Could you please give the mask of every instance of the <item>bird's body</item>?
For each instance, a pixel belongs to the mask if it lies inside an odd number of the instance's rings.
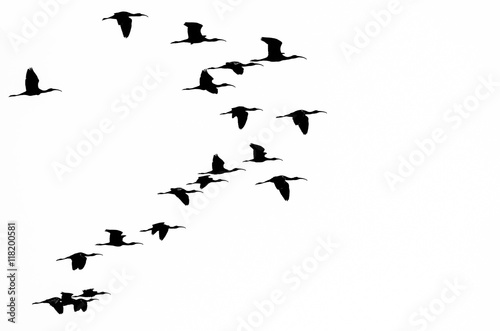
[[[105,292],[98,292],[93,289],[88,289],[84,290],[83,289],[83,293],[80,295],[74,297],[85,297],[90,298],[94,297],[98,295],[102,295],[107,294],[109,295],[111,293]]]
[[[40,94],[49,92],[54,91],[60,91],[62,90],[50,88],[46,90],[41,90],[38,85],[39,85],[39,80],[36,74],[32,68],[29,68],[27,71],[25,81],[25,85],[26,91],[22,93],[8,96],[10,97],[14,97],[23,95],[30,96],[40,95]]]
[[[96,253],[88,254],[80,252],[79,252],[65,258],[60,258],[55,261],[59,261],[67,259],[71,259],[72,263],[72,269],[75,270],[82,270],[86,264],[87,258],[87,257],[96,256],[100,256],[103,254]]]
[[[46,303],[48,304],[56,310],[58,314],[62,314],[64,311],[64,306],[63,306],[61,298],[57,297],[52,297],[54,298],[47,299],[43,301],[38,302],[34,302],[33,305],[38,304]]]
[[[231,111],[225,113],[221,113],[220,115],[231,114],[233,118],[237,117],[238,121],[238,125],[239,129],[242,129],[245,125],[247,121],[248,117],[248,112],[250,111],[254,111],[261,110],[263,109],[255,108],[249,108],[241,106],[239,106],[231,109]]]
[[[94,301],[98,300],[94,298],[88,299],[79,298],[77,299],[73,299],[73,303],[72,301],[74,312],[80,311],[81,310],[83,312],[87,311],[88,307],[88,302]]]
[[[213,81],[213,77],[208,73],[207,69],[206,69],[201,72],[198,86],[189,88],[185,88],[182,90],[196,90],[194,89],[204,90],[209,92],[213,94],[218,94],[218,88],[223,87],[229,86],[234,87],[234,85],[229,84],[225,83],[219,84],[215,84]]]
[[[127,243],[122,240],[125,236],[122,231],[116,230],[112,230],[106,229],[108,230],[104,230],[109,233],[110,237],[108,243],[95,244],[98,246],[103,246],[103,245],[119,247],[122,246],[126,246],[142,244],[142,243],[137,242],[133,242]]]
[[[153,226],[149,229],[145,230],[141,230],[141,232],[146,232],[151,231],[154,236],[158,231],[160,240],[163,240],[167,234],[170,228],[171,229],[186,228],[183,226],[171,226],[167,225],[163,222],[160,223],[153,224]]]
[[[250,146],[252,148],[253,152],[253,157],[252,159],[243,161],[244,162],[255,162],[260,163],[268,161],[273,161],[278,160],[282,161],[282,159],[278,158],[269,158],[266,156],[267,154],[262,146],[255,144],[251,143]]]
[[[158,195],[167,194],[172,194],[176,196],[184,205],[189,205],[189,198],[188,194],[191,193],[202,193],[201,191],[195,190],[187,190],[177,187],[179,188],[172,188],[168,191],[166,192],[162,192],[158,193]]]
[[[203,175],[205,176],[200,176],[196,181],[191,183],[187,183],[186,185],[193,185],[198,184],[200,185],[200,189],[202,189],[209,185],[210,183],[223,182],[227,182],[227,180],[221,179],[214,179],[208,175]]]
[[[211,67],[207,69],[228,69],[232,70],[235,74],[240,75],[244,74],[244,67],[255,66],[262,66],[262,64],[250,62],[251,63],[244,64],[240,62],[236,61],[230,61],[232,62],[227,62],[223,65],[218,67]]]
[[[115,19],[121,28],[124,38],[128,38],[129,37],[132,26],[132,21],[131,17],[138,17],[143,16],[147,17],[147,15],[139,13],[133,14],[126,12],[118,12],[107,18],[103,18],[103,20],[111,19]]]
[[[291,117],[292,118],[295,125],[299,126],[299,127],[301,131],[305,136],[308,132],[309,126],[309,120],[307,115],[315,114],[320,113],[327,113],[324,111],[320,111],[316,110],[312,111],[298,110],[289,114],[280,116],[277,116],[277,118]]]
[[[246,169],[238,168],[231,169],[229,170],[224,167],[225,163],[216,153],[213,158],[212,165],[212,170],[204,173],[199,173],[202,174],[211,174],[218,175],[233,172],[240,170],[246,171],[244,170]]]
[[[276,176],[266,181],[257,183],[255,184],[258,185],[270,182],[274,184],[276,188],[281,194],[285,201],[289,201],[290,192],[289,185],[287,181],[300,180],[306,180],[305,178],[297,177],[288,177],[281,175],[280,176]]]
[[[265,58],[253,60],[251,61],[256,62],[264,61],[275,62],[279,62],[287,60],[295,59],[299,58],[306,59],[305,57],[296,55],[286,56],[284,54],[281,50],[282,42],[278,39],[267,37],[262,37],[261,40],[267,44],[268,48],[268,54]]]
[[[187,22],[183,24],[187,27],[188,31],[188,38],[183,40],[175,41],[171,42],[171,44],[184,43],[194,44],[198,43],[207,42],[226,41],[225,40],[217,38],[206,38],[206,36],[201,33],[201,30],[203,26],[202,24],[194,22]]]

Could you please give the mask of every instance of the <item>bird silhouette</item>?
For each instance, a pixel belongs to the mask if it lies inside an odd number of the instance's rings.
[[[189,88],[185,88],[182,90],[196,90],[194,89],[204,90],[209,92],[213,94],[218,94],[218,88],[221,87],[225,87],[229,86],[234,87],[236,86],[229,84],[226,83],[218,84],[213,83],[213,77],[208,73],[207,69],[204,69],[201,74],[200,77],[198,86]]]
[[[120,26],[124,37],[127,38],[130,34],[132,26],[132,21],[131,17],[138,17],[143,16],[148,17],[147,15],[139,13],[133,14],[126,12],[122,11],[124,12],[120,12],[116,13],[109,17],[105,18],[103,18],[103,22],[105,20],[111,19],[115,19]]]
[[[220,115],[231,114],[233,118],[237,117],[238,121],[238,125],[239,129],[242,129],[245,125],[247,121],[248,117],[248,112],[250,111],[254,111],[261,110],[262,112],[262,109],[256,108],[247,108],[242,106],[238,106],[231,109],[231,111],[225,113],[221,113]]]
[[[201,191],[195,190],[189,190],[189,191],[179,187],[177,188],[172,188],[168,191],[166,192],[162,192],[158,193],[158,195],[167,194],[172,194],[176,196],[179,200],[181,200],[184,205],[189,205],[189,198],[188,194],[191,193],[202,193]]]
[[[62,90],[51,88],[50,88],[46,90],[41,90],[38,85],[39,85],[39,80],[36,74],[33,69],[34,68],[29,68],[27,71],[25,81],[25,85],[26,91],[22,93],[18,94],[11,95],[8,97],[14,97],[23,95],[30,96],[40,95],[40,94],[49,92],[54,91],[60,91]]]
[[[240,75],[244,74],[244,67],[255,66],[262,66],[262,64],[258,63],[254,63],[252,62],[245,64],[235,61],[230,61],[232,62],[227,62],[223,65],[218,67],[211,67],[207,69],[228,69],[232,70],[235,74]]]
[[[240,168],[236,168],[229,170],[224,167],[225,162],[216,154],[213,156],[212,165],[212,170],[207,172],[201,173],[198,174],[212,174],[216,175],[233,172],[241,170],[245,171],[245,169]]]
[[[256,144],[251,143],[250,146],[253,150],[253,159],[242,161],[245,162],[255,162],[259,163],[267,161],[273,161],[278,160],[282,161],[282,159],[278,158],[269,158],[266,156],[267,154],[265,151],[264,147],[261,146]]]
[[[307,180],[307,179],[299,177],[288,177],[284,176],[280,175],[282,176],[276,176],[266,181],[257,183],[255,184],[258,185],[270,182],[274,184],[276,188],[277,189],[278,189],[285,201],[289,201],[290,192],[289,185],[287,181],[300,180]]]
[[[282,42],[278,39],[267,37],[262,37],[261,40],[267,44],[268,48],[268,55],[264,58],[260,59],[252,60],[254,62],[265,61],[274,62],[278,62],[286,60],[296,59],[299,58],[306,59],[305,57],[296,55],[286,56],[284,54],[281,50]]]
[[[86,264],[87,258],[88,257],[94,256],[98,256],[98,255],[102,256],[102,254],[96,253],[88,254],[80,252],[79,252],[64,258],[57,259],[56,261],[59,261],[67,259],[71,259],[72,265],[72,269],[74,270],[79,269],[77,270],[82,270]]]
[[[73,295],[73,293],[63,292],[61,292],[61,304],[64,306],[73,304],[74,300]]]
[[[280,116],[277,116],[277,118],[291,117],[292,118],[295,125],[299,126],[300,129],[305,136],[308,132],[309,126],[309,120],[307,115],[315,114],[320,113],[327,113],[324,111],[320,111],[316,110],[312,111],[298,110],[289,114]]]
[[[54,298],[47,299],[43,301],[38,302],[34,302],[33,305],[38,304],[47,303],[57,311],[57,313],[62,314],[64,311],[64,306],[63,306],[61,298],[57,297],[52,297]]]
[[[95,245],[99,246],[103,246],[103,245],[120,247],[121,246],[125,246],[136,245],[138,244],[142,245],[142,243],[137,242],[133,242],[127,243],[122,240],[126,236],[122,234],[124,232],[117,230],[112,230],[106,229],[108,230],[104,230],[110,234],[109,242],[107,243],[100,243]]]
[[[202,189],[204,188],[211,183],[220,182],[227,182],[227,180],[221,179],[214,179],[208,175],[204,175],[199,177],[198,178],[195,182],[186,184],[187,185],[191,185],[198,184],[200,185],[200,189]]]
[[[199,23],[193,22],[187,22],[183,24],[187,27],[188,38],[183,40],[175,41],[171,42],[171,44],[184,43],[190,43],[191,45],[196,43],[209,42],[224,41],[226,40],[215,38],[209,39],[204,35],[201,32],[203,25]]]
[[[162,222],[160,223],[153,224],[151,228],[146,230],[142,230],[139,232],[146,232],[151,231],[154,236],[158,231],[160,240],[163,240],[167,234],[170,228],[171,229],[186,228],[183,226],[171,226],[167,225],[163,222]]]
[[[88,307],[88,302],[95,301],[97,301],[97,299],[93,298],[87,299],[80,298],[76,299],[73,299],[73,303],[72,301],[74,312],[80,311],[80,310],[84,312],[87,311]]]
[[[82,291],[84,292],[80,295],[76,296],[74,296],[75,298],[80,297],[85,297],[89,298],[94,297],[98,295],[102,295],[106,294],[110,295],[110,293],[106,292],[99,292],[95,291],[92,287],[92,289],[87,289]]]

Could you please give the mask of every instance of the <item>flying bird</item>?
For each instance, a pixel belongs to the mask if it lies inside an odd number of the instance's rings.
[[[88,307],[88,302],[95,301],[97,301],[98,300],[94,298],[88,299],[78,298],[80,299],[73,299],[73,303],[74,312],[76,312],[80,310],[84,312],[87,311]]]
[[[74,300],[73,295],[73,293],[63,292],[61,292],[61,302],[63,306],[69,305],[73,304]]]
[[[249,160],[245,160],[242,162],[256,162],[261,163],[267,161],[273,161],[278,160],[282,161],[282,159],[278,158],[269,158],[266,156],[267,154],[265,151],[264,147],[261,146],[256,144],[251,143],[250,146],[252,148],[253,152],[253,158]]]
[[[277,189],[278,189],[285,201],[289,201],[290,192],[289,185],[287,181],[300,180],[307,180],[307,179],[299,177],[292,177],[292,178],[284,176],[276,176],[264,182],[255,183],[258,185],[270,182],[274,184],[276,188]]]
[[[61,298],[57,297],[52,297],[54,298],[47,299],[43,301],[38,302],[34,302],[33,305],[38,304],[47,303],[57,311],[57,313],[62,314],[64,311],[64,306],[63,306]]]
[[[109,19],[115,19],[120,26],[124,37],[127,38],[130,34],[132,26],[132,21],[131,17],[138,17],[143,16],[148,17],[147,15],[139,13],[133,14],[126,12],[118,12],[107,18],[103,18],[103,21]]]
[[[309,126],[309,120],[307,115],[315,114],[320,113],[327,113],[324,111],[320,111],[316,110],[312,111],[298,110],[289,114],[280,116],[277,116],[277,118],[291,117],[292,118],[295,125],[299,126],[300,129],[305,136],[308,132]]]
[[[254,111],[261,110],[262,112],[262,109],[256,108],[247,108],[242,106],[238,106],[231,109],[231,111],[225,113],[221,113],[220,115],[231,114],[233,118],[237,117],[238,121],[238,125],[239,129],[242,129],[245,125],[247,121],[248,117],[248,112],[250,111]]]
[[[153,224],[153,225],[150,229],[144,230],[139,231],[142,232],[146,232],[151,231],[154,236],[158,231],[160,240],[163,240],[167,234],[170,228],[171,229],[186,228],[183,226],[171,226],[167,225],[163,222],[160,223]]]
[[[142,245],[142,243],[137,242],[133,242],[127,243],[122,240],[126,236],[122,234],[124,232],[117,230],[112,230],[106,229],[108,230],[104,230],[109,233],[110,238],[108,243],[100,243],[95,245],[99,246],[103,245],[121,247],[119,246],[135,245],[139,244]]]
[[[267,44],[268,48],[268,54],[265,58],[253,60],[251,61],[256,62],[265,61],[274,62],[278,62],[286,60],[296,59],[299,58],[306,59],[305,57],[296,55],[286,56],[284,54],[281,50],[282,42],[278,39],[267,37],[262,37],[261,40]]]
[[[255,66],[263,66],[261,65],[263,64],[250,62],[251,63],[244,64],[240,62],[234,61],[230,61],[232,62],[227,62],[223,65],[218,67],[211,67],[207,69],[228,69],[232,70],[235,74],[240,75],[244,74],[244,67]]]
[[[211,183],[220,182],[227,182],[227,180],[221,179],[214,179],[208,175],[203,175],[205,176],[199,176],[197,180],[195,182],[186,184],[187,185],[193,185],[198,184],[200,185],[200,189],[202,189],[204,188]]]
[[[27,71],[25,81],[25,85],[26,91],[22,93],[8,96],[10,97],[14,97],[23,95],[30,96],[40,95],[40,94],[49,92],[54,91],[60,91],[62,90],[51,88],[50,88],[46,90],[41,90],[39,87],[39,80],[36,74],[33,69],[34,68],[29,68]]]
[[[99,292],[95,291],[92,287],[92,289],[87,289],[82,291],[84,292],[80,295],[74,297],[76,298],[79,297],[86,297],[90,298],[98,295],[102,295],[106,294],[110,295],[110,293],[106,292]]]
[[[86,264],[87,258],[87,257],[96,256],[102,256],[102,254],[96,253],[88,254],[80,252],[79,252],[64,258],[57,259],[56,261],[59,261],[67,259],[71,259],[72,265],[72,269],[74,270],[79,269],[77,270],[82,270]]]
[[[189,205],[189,198],[188,194],[191,193],[202,193],[201,191],[195,190],[189,190],[189,191],[182,188],[171,188],[170,190],[166,192],[162,192],[158,193],[158,195],[167,194],[172,194],[176,196],[179,200],[181,200],[184,205]]]
[[[193,22],[187,22],[183,24],[187,27],[188,38],[183,40],[175,41],[171,42],[171,44],[184,43],[190,43],[191,45],[196,43],[209,42],[224,41],[226,40],[215,38],[209,39],[204,35],[201,32],[203,25],[199,23]]]
[[[225,87],[229,86],[234,87],[236,86],[229,84],[226,83],[218,84],[213,83],[213,77],[208,73],[207,69],[204,69],[200,75],[199,84],[198,86],[189,88],[185,88],[182,90],[196,90],[194,89],[204,90],[209,92],[213,94],[217,94],[218,92],[218,88],[221,87]]]
[[[240,168],[236,168],[229,170],[224,167],[225,163],[216,153],[213,157],[212,166],[212,170],[204,173],[198,173],[201,174],[212,174],[216,175],[233,172],[240,170],[246,171],[245,170],[245,169]]]

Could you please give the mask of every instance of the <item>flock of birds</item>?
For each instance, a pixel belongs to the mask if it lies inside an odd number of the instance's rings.
[[[246,67],[261,66],[263,61],[276,62],[301,58],[305,60],[305,57],[296,55],[286,56],[281,50],[282,42],[276,38],[262,37],[262,41],[267,44],[268,50],[267,56],[261,59],[256,59],[246,64],[235,61],[227,62],[221,66],[206,68],[201,73],[198,86],[183,89],[187,90],[203,90],[217,95],[219,88],[233,85],[225,83],[215,84],[208,70],[229,69],[238,75],[242,75]],[[213,156],[211,171],[199,173],[197,180],[185,185],[199,185],[200,190],[187,190],[180,187],[172,188],[168,191],[158,193],[158,195],[169,194],[174,195],[185,205],[189,204],[189,194],[198,193],[210,184],[220,182],[227,182],[227,180],[211,177],[238,171],[246,171],[242,168],[227,169],[223,160],[217,154]],[[81,295],[75,296],[71,293],[61,292],[60,296],[50,298],[33,304],[40,304],[45,303],[51,306],[61,315],[64,311],[64,306],[71,305],[74,311],[86,311],[90,302],[96,300],[99,295],[110,294],[106,292],[98,292],[93,289],[85,289]],[[181,40],[175,41],[171,44],[185,43],[194,44],[206,42],[226,41],[218,38],[208,38],[201,32],[203,25],[193,22],[186,22],[188,38]],[[62,90],[51,88],[45,90],[39,89],[39,80],[33,69],[29,68],[26,73],[25,86],[27,91],[9,97],[26,96],[34,96],[49,92]],[[307,180],[301,177],[290,177],[279,175],[255,184],[272,183],[280,193],[284,200],[288,201],[290,197],[289,181],[302,180]],[[309,115],[327,112],[316,110],[312,111],[298,110],[277,118],[291,118],[304,135],[308,133],[309,127]],[[126,12],[119,12],[102,20],[115,19],[122,30],[123,37],[128,38],[132,27],[132,17],[148,17],[140,13],[133,14]],[[263,111],[259,108],[250,108],[238,106],[220,115],[229,115],[233,118],[237,118],[239,129],[243,129],[246,123],[250,112]],[[113,246],[117,247],[143,244],[139,242],[125,242],[123,231],[106,229],[109,234],[109,242],[96,244],[96,246]],[[71,260],[72,270],[82,270],[85,266],[89,257],[100,256],[104,254],[79,252],[55,261]],[[284,161],[275,157],[268,157],[264,147],[253,143],[249,145],[253,151],[253,157],[242,162],[250,162],[261,163],[269,161]],[[170,229],[185,228],[181,226],[171,226],[162,222],[154,224],[150,228],[139,232],[151,232],[152,235],[159,234],[159,239],[163,240]]]

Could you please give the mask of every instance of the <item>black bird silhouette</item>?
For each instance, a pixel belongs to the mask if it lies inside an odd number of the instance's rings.
[[[216,154],[213,157],[212,166],[212,170],[204,173],[198,173],[201,174],[213,174],[217,175],[227,173],[234,172],[240,170],[246,171],[245,170],[245,169],[240,168],[236,168],[229,170],[224,167],[225,162]]]
[[[167,234],[169,230],[169,229],[186,228],[183,226],[171,226],[167,225],[163,222],[159,223],[153,224],[151,228],[146,230],[142,230],[139,232],[146,232],[151,231],[154,236],[158,231],[160,240],[163,240]]]
[[[103,21],[109,19],[115,19],[120,26],[124,37],[127,38],[130,34],[132,26],[132,21],[131,17],[138,17],[143,16],[148,17],[147,15],[139,13],[133,14],[126,12],[118,12],[107,18],[103,18]]]
[[[198,86],[190,88],[185,88],[182,90],[192,90],[196,89],[203,90],[207,91],[213,94],[217,94],[218,92],[218,88],[220,87],[224,87],[228,86],[235,87],[234,85],[228,84],[227,83],[217,84],[213,83],[213,77],[208,73],[207,69],[204,69],[201,74],[200,77]]]
[[[200,176],[195,182],[186,184],[187,185],[191,185],[198,184],[200,185],[200,189],[202,189],[204,188],[211,183],[220,182],[227,182],[227,180],[221,179],[214,179],[208,175],[204,175],[206,176]]]
[[[87,259],[87,257],[102,255],[103,254],[96,253],[88,254],[80,252],[79,252],[64,258],[57,259],[56,261],[59,261],[67,259],[71,259],[72,263],[72,269],[75,270],[77,269],[82,270],[84,267],[86,263]]]
[[[262,61],[277,62],[294,59],[301,58],[306,59],[305,57],[296,55],[286,56],[284,54],[281,50],[282,42],[278,39],[267,37],[263,37],[260,39],[268,45],[268,54],[265,58],[253,60],[251,61],[255,62]]]
[[[94,298],[88,299],[78,298],[80,299],[73,299],[73,303],[72,301],[74,312],[76,312],[80,310],[84,312],[87,311],[88,307],[88,302],[95,301],[97,301],[98,300]]]
[[[98,295],[102,295],[106,294],[110,295],[110,293],[106,292],[99,292],[95,291],[92,287],[92,289],[87,289],[82,291],[84,292],[80,295],[74,297],[76,298],[79,297],[86,297],[90,298]]]
[[[256,108],[247,108],[242,106],[238,106],[231,109],[231,111],[225,113],[221,113],[220,115],[231,114],[233,118],[237,117],[238,121],[238,125],[239,129],[242,129],[245,125],[247,121],[248,117],[248,112],[250,111],[254,111],[261,110],[262,112],[262,109]]]
[[[73,293],[63,292],[61,292],[61,302],[63,306],[69,305],[73,304],[74,300],[73,295]]]
[[[127,243],[122,240],[125,236],[122,231],[116,230],[112,230],[106,229],[105,231],[109,233],[110,235],[109,241],[108,243],[104,243],[96,244],[98,246],[106,245],[111,246],[115,246],[117,247],[131,245],[135,245],[139,244],[142,245],[142,243],[137,242],[133,242]]]
[[[276,176],[266,181],[257,183],[255,184],[258,185],[270,182],[274,184],[276,188],[277,189],[278,189],[285,201],[289,201],[290,192],[289,185],[286,181],[298,180],[302,179],[303,180],[307,180],[307,179],[299,177],[288,177],[284,176],[280,175],[282,176]]]
[[[234,61],[230,61],[232,62],[227,62],[223,65],[218,67],[211,67],[207,69],[231,69],[234,73],[238,75],[242,75],[244,72],[244,67],[255,66],[262,66],[262,64],[258,63],[250,63],[244,64],[240,62]]]
[[[189,205],[189,198],[188,193],[202,193],[201,191],[195,190],[189,190],[189,191],[182,188],[171,188],[170,190],[166,192],[162,192],[158,193],[158,195],[165,194],[172,194],[176,196],[179,200],[181,200],[184,205]]]
[[[201,32],[203,25],[199,23],[193,22],[187,22],[183,24],[187,27],[188,31],[188,38],[183,40],[170,42],[172,43],[170,44],[183,43],[188,43],[192,44],[204,42],[209,42],[224,41],[226,40],[215,38],[209,39],[204,35]]]
[[[34,68],[29,68],[27,71],[26,75],[25,82],[26,91],[22,93],[18,94],[11,95],[8,97],[14,97],[23,95],[30,96],[40,95],[40,94],[49,92],[54,91],[60,91],[62,90],[51,88],[50,88],[46,90],[41,90],[38,85],[39,85],[39,80],[36,74],[33,69]]]
[[[298,125],[303,134],[305,135],[308,133],[309,125],[309,120],[307,116],[308,115],[320,113],[327,113],[324,111],[320,111],[316,110],[312,111],[298,110],[289,114],[280,116],[277,116],[277,118],[291,117],[292,118],[295,125]]]
[[[50,305],[52,307],[60,314],[62,314],[64,311],[64,306],[63,306],[61,298],[57,297],[52,297],[54,298],[47,299],[43,301],[38,302],[34,302],[33,305],[38,304],[46,303]]]
[[[282,161],[282,159],[278,158],[269,158],[266,156],[267,154],[262,146],[255,144],[251,143],[250,146],[253,150],[253,159],[242,161],[245,162],[257,162],[259,163],[267,161],[273,161],[278,160]]]

